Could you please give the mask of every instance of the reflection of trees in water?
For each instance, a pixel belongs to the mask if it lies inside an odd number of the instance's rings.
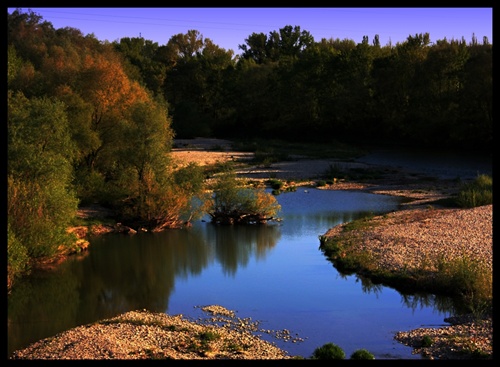
[[[401,296],[401,300],[403,305],[415,311],[419,308],[431,307],[441,313],[459,314],[465,312],[466,309],[458,298],[454,298],[450,297],[421,292],[410,293],[406,293],[401,290],[395,289]],[[356,279],[356,283],[360,282],[363,293],[381,294],[384,288],[389,286],[379,283],[375,283],[368,277],[357,274],[352,271],[341,271],[337,269],[339,276],[343,279],[347,279],[347,277],[354,275]]]
[[[375,284],[368,278],[361,276],[357,276],[356,278],[356,282],[361,282],[361,288],[364,294],[365,293],[372,293],[376,295],[380,295],[382,292],[384,287],[380,284]]]
[[[258,259],[264,259],[269,249],[273,248],[277,243],[281,236],[280,227],[272,224],[254,225],[232,225],[224,226],[211,224],[206,226],[206,235],[207,241],[214,249],[216,259],[221,265],[225,274],[235,275],[238,268],[238,266],[246,266],[253,255]]]
[[[207,230],[197,226],[187,229],[176,229],[154,234],[141,234],[130,237],[123,235],[107,235],[93,240],[88,255],[79,260],[70,259],[55,270],[42,277],[33,277],[18,283],[9,298],[8,311],[9,341],[20,348],[30,343],[82,324],[86,324],[132,310],[144,308],[154,312],[163,312],[168,309],[169,297],[173,291],[176,279],[199,274],[215,259],[219,262],[226,273],[235,274],[238,266],[246,265],[252,256],[263,259],[269,250],[276,245],[280,237],[279,227],[275,225],[237,226],[220,226],[206,225]]]
[[[98,268],[102,279],[101,291],[106,290],[109,299],[103,301],[101,306],[113,305],[114,313],[143,308],[156,312],[162,312],[168,308],[169,296],[174,288],[176,277],[187,277],[193,274],[199,274],[208,265],[208,249],[200,232],[194,229],[173,229],[165,232],[152,234],[144,234],[121,240],[115,237],[110,243],[102,244],[102,249],[93,255],[93,269]]]
[[[144,308],[154,312],[164,312],[168,307],[169,297],[174,288],[175,278],[179,276],[186,277],[190,274],[198,274],[207,266],[209,259],[208,248],[199,230],[194,228],[183,230],[170,230],[156,234],[142,234],[131,237],[120,234],[103,236],[92,241],[88,255],[81,259],[72,258],[61,264],[56,270],[30,277],[18,284],[9,297],[9,313],[8,322],[13,326],[9,328],[9,342],[17,349],[24,347],[29,343],[42,339],[73,327],[112,317],[127,311]]]
[[[441,313],[460,314],[464,313],[467,309],[462,306],[461,301],[457,298],[426,293],[417,293],[409,295],[402,294],[402,300],[404,305],[413,310],[417,310],[419,308],[428,307],[432,307]]]
[[[63,272],[60,276],[51,276],[51,274],[35,274],[31,277],[18,282],[8,298],[8,330],[9,352],[25,347],[29,344],[68,329],[67,324],[74,325],[75,317],[79,311],[80,302],[78,289],[80,282],[73,274]],[[32,327],[32,322],[36,322],[36,328]],[[51,317],[57,313],[57,317]]]

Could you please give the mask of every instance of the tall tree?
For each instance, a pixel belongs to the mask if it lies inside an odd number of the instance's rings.
[[[461,144],[473,149],[490,150],[493,146],[493,117],[492,113],[493,109],[493,50],[492,45],[485,43],[482,45],[469,45],[469,57],[463,68],[464,72],[462,80],[462,87],[459,98],[460,118],[463,133],[455,137],[455,140],[464,139],[465,144]]]
[[[111,153],[116,146],[118,136],[114,133],[120,130],[120,122],[123,114],[130,106],[139,101],[147,101],[149,97],[143,88],[139,86],[137,82],[131,81],[126,75],[118,58],[111,51],[105,54],[87,55],[85,59],[84,67],[79,75],[78,92],[92,107],[91,124],[91,129],[99,135],[100,143],[96,148],[89,152],[85,158],[88,169],[92,171],[98,163],[104,169],[110,162],[105,159],[105,153]]]
[[[264,63],[268,58],[267,43],[267,38],[266,34],[262,33],[252,33],[249,37],[245,39],[246,44],[238,45],[238,48],[242,50],[241,59],[251,59],[260,64]]]
[[[55,254],[60,247],[70,247],[75,239],[66,232],[71,220],[75,217],[78,202],[71,187],[74,150],[63,103],[47,98],[29,100],[20,93],[8,93],[8,163],[7,170],[9,182],[8,191],[8,217],[10,233],[27,248],[28,255],[32,258],[49,257]]]
[[[225,93],[223,87],[226,75],[234,67],[233,50],[227,51],[217,46],[210,39],[204,38],[198,31],[190,30],[186,35],[179,34],[171,37],[166,47],[162,52],[169,60],[166,85],[166,97],[170,104],[173,121],[173,127],[179,137],[210,136],[216,120],[228,115],[227,109],[224,104]]]
[[[299,26],[292,27],[288,25],[278,31],[271,31],[268,38],[264,33],[252,33],[249,37],[245,39],[246,43],[238,46],[243,52],[240,58],[253,60],[259,64],[277,61],[281,58],[297,57],[310,46],[314,44],[314,37],[307,31],[301,31]]]
[[[129,77],[140,82],[156,94],[163,94],[163,88],[166,77],[166,71],[167,67],[157,56],[159,48],[158,43],[147,40],[141,37],[137,38],[131,38],[125,37],[113,43],[116,50],[121,53],[130,65],[126,70]]]

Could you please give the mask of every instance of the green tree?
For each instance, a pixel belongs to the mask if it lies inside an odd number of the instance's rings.
[[[204,42],[203,36],[196,30],[190,30],[185,34],[178,34],[171,37],[167,43],[166,48],[163,52],[168,59],[167,78],[165,86],[165,95],[171,106],[171,112],[173,119],[173,127],[178,137],[185,137],[206,136],[211,134],[204,120],[202,103],[205,80],[201,64],[197,59],[197,55],[199,55],[203,48]]]
[[[123,55],[129,66],[126,67],[127,73],[131,78],[140,82],[155,94],[163,94],[164,82],[165,84],[167,65],[157,57],[159,48],[158,43],[147,40],[141,37],[137,38],[130,38],[126,37],[120,39],[119,42],[114,42],[113,44],[116,50]]]
[[[171,147],[173,136],[166,112],[161,106],[151,102],[146,103],[140,102],[133,105],[124,115],[120,131],[117,132],[116,139],[122,143],[114,151],[114,161],[117,168],[108,175],[110,187],[114,187],[112,197],[113,204],[120,206],[119,202],[123,201],[121,210],[126,211],[127,216],[139,220],[149,221],[156,215],[152,213],[151,195],[158,192],[168,179],[166,172],[169,166],[168,153]]]
[[[464,142],[459,145],[474,149],[490,150],[493,145],[493,73],[492,69],[493,65],[493,53],[492,46],[486,42],[481,45],[477,44],[473,44],[468,47],[469,51],[469,57],[463,68],[462,88],[458,100],[461,129],[453,139],[458,143],[462,138]],[[455,127],[451,127],[450,130],[456,133]]]
[[[353,75],[352,71],[355,67],[356,61],[352,57],[357,47],[352,41],[335,39],[323,40],[309,48],[296,63],[290,75],[291,78],[301,77],[300,84],[307,88],[298,92],[294,90],[295,98],[295,109],[299,110],[303,104],[304,108],[298,115],[302,115],[298,124],[301,128],[299,136],[307,136],[311,140],[324,139],[331,136],[344,137],[352,121],[347,117],[353,109],[347,102],[352,86],[350,78],[354,78],[352,84],[356,85],[357,75]],[[303,102],[297,105],[301,93],[305,96]],[[304,115],[304,111],[309,111],[309,115]],[[287,88],[293,90],[293,84]]]
[[[135,81],[129,79],[124,70],[119,57],[112,49],[109,48],[101,52],[86,56],[76,84],[76,91],[91,108],[90,130],[93,132],[92,147],[85,156],[84,161],[89,172],[96,169],[103,173],[112,168],[115,157],[114,152],[119,144],[120,132],[123,127],[122,123],[127,110],[134,104],[138,102],[147,102],[150,98],[148,92]],[[85,131],[89,127],[85,125]]]
[[[232,101],[235,111],[234,119],[235,123],[232,130],[233,136],[242,137],[252,137],[264,135],[271,138],[270,129],[278,120],[282,107],[276,103],[277,99],[278,86],[277,82],[276,65],[271,63],[260,65],[256,64],[253,60],[242,60],[238,62],[237,71],[235,74],[233,90],[240,95]]]
[[[17,53],[15,48],[13,45],[9,45],[11,46],[8,46],[7,59],[7,81],[8,85],[11,85],[12,81],[16,78],[19,73],[22,64],[22,60],[17,56]]]
[[[268,58],[267,43],[267,38],[266,34],[262,33],[252,33],[249,37],[245,39],[246,44],[238,45],[238,48],[242,50],[241,59],[252,60],[259,64],[266,62]]]
[[[269,38],[263,33],[252,33],[249,37],[245,39],[246,44],[237,46],[243,51],[241,55],[241,59],[251,59],[260,64],[278,61],[282,59],[298,57],[301,53],[314,44],[314,37],[307,31],[301,31],[299,26],[294,26],[288,25],[276,31],[269,32]]]
[[[13,230],[11,229],[9,221],[7,224],[7,287],[9,291],[12,288],[16,280],[22,276],[29,274],[31,270],[29,260],[30,260],[27,247],[19,240]]]
[[[301,31],[299,26],[294,26],[288,25],[279,30],[279,37],[277,32],[271,32],[270,39],[277,40],[277,45],[279,49],[279,56],[297,57],[310,46],[314,43],[314,39],[310,32],[306,31]]]
[[[416,77],[413,86],[411,107],[408,112],[409,118],[418,123],[413,130],[412,135],[415,139],[427,145],[434,144],[439,144],[443,146],[449,146],[456,133],[461,130],[459,120],[460,111],[458,100],[463,87],[462,78],[464,66],[469,56],[465,42],[457,42],[437,41],[435,45],[429,48],[427,56],[421,63],[419,69],[421,70]]]
[[[30,10],[25,13],[17,9],[8,15],[7,23],[8,39],[8,44],[16,47],[18,53],[25,59],[31,61],[36,69],[40,69],[44,59],[47,54],[47,49],[46,40],[54,35],[55,31],[51,23],[43,20],[41,16]]]
[[[107,184],[113,206],[117,208],[120,213],[123,222],[135,227],[145,227],[153,231],[160,231],[164,229],[188,225],[191,219],[202,214],[193,201],[194,196],[201,193],[203,176],[200,171],[193,167],[187,168],[180,173],[173,169],[169,154],[172,144],[174,134],[167,116],[166,106],[159,100],[155,102],[139,103],[132,106],[128,112],[120,140],[122,144],[116,152],[116,161],[117,169]]]
[[[209,39],[202,36],[198,31],[191,30],[186,34],[177,34],[170,39],[165,49],[160,51],[168,60],[167,79],[165,85],[165,95],[171,106],[170,111],[173,118],[173,127],[178,137],[209,136],[213,134],[212,129],[220,119],[227,119],[232,110],[226,107],[227,92],[225,88],[225,81],[230,72],[234,68],[233,51],[220,48]]]
[[[406,41],[396,46],[396,57],[392,72],[395,76],[393,78],[396,95],[396,99],[393,106],[393,111],[398,110],[402,112],[398,117],[398,121],[395,122],[402,137],[405,141],[411,141],[413,137],[413,133],[423,130],[420,125],[423,122],[414,115],[415,110],[418,110],[419,101],[419,97],[416,92],[420,88],[416,87],[421,83],[422,65],[426,58],[429,50],[430,37],[428,33],[423,34],[417,34],[414,36],[409,36]]]
[[[69,249],[74,243],[75,237],[67,233],[67,229],[75,216],[78,202],[71,186],[74,151],[68,126],[68,122],[63,103],[50,98],[36,98],[29,100],[20,93],[8,93],[8,211],[9,239],[22,245],[31,259],[51,257],[64,248]],[[21,247],[17,245],[10,245],[11,249]]]

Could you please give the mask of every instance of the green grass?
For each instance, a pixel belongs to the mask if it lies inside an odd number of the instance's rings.
[[[205,331],[198,334],[198,338],[204,343],[206,343],[210,341],[216,340],[220,338],[220,335],[217,333],[213,331]]]
[[[373,219],[374,218],[374,214],[373,213],[369,213],[364,216],[363,217],[350,222],[345,223],[344,226],[343,231],[346,232],[357,230],[366,229],[372,226],[373,226],[372,218]]]
[[[432,338],[428,335],[424,335],[422,338],[420,346],[423,347],[430,347],[433,343],[433,342]]]
[[[461,188],[456,199],[457,205],[464,208],[469,208],[492,204],[493,203],[492,192],[493,188],[492,184],[492,177],[488,175],[478,175],[475,180],[469,183],[464,183]]]

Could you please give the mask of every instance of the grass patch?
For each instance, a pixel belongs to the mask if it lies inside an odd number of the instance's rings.
[[[492,177],[488,175],[478,175],[475,180],[469,183],[464,183],[461,187],[459,192],[456,198],[457,206],[464,208],[471,208],[486,205],[493,204],[492,192],[493,188],[492,183]]]
[[[198,332],[196,339],[193,339],[190,344],[188,349],[192,351],[197,353],[204,354],[212,349],[210,347],[210,342],[219,339],[221,335],[213,331],[204,331],[199,333]]]
[[[225,348],[226,348],[227,351],[236,352],[241,352],[250,349],[251,346],[247,344],[241,345],[236,343],[230,342],[232,343],[228,343]]]
[[[357,230],[361,230],[366,229],[373,226],[374,225],[372,219],[374,218],[374,214],[373,213],[369,213],[364,216],[363,217],[350,222],[344,224],[343,231],[346,232]]]
[[[198,336],[199,340],[203,343],[208,343],[209,341],[213,341],[219,339],[220,337],[221,336],[217,333],[213,331],[205,331],[198,334]]]
[[[493,289],[493,278],[491,270],[484,264],[477,260],[470,258],[466,253],[460,257],[447,261],[440,259],[437,260],[437,265],[438,273],[435,280],[437,286],[445,290],[452,289],[454,293],[460,295],[469,311],[475,314],[482,314],[488,311],[492,307]]]
[[[422,347],[428,347],[432,346],[433,342],[433,339],[428,335],[424,335],[422,338],[420,345]]]
[[[429,202],[429,205],[438,205],[442,207],[453,208],[459,207],[458,206],[456,199],[456,197],[445,197],[447,198],[443,198],[439,199]]]
[[[90,218],[81,218],[77,217],[71,221],[71,225],[74,226],[84,226],[90,228],[93,226],[104,225],[109,226],[113,226],[116,224],[116,220],[115,220],[111,218],[98,218],[94,217]]]
[[[213,151],[222,152],[226,150],[225,147],[219,144],[214,144],[216,145],[212,145],[209,149],[211,151]]]
[[[276,152],[272,150],[264,151],[259,150],[254,153],[253,159],[250,161],[266,168],[269,168],[272,164],[277,162],[290,160],[288,154],[283,152]]]
[[[317,187],[322,187],[326,186],[327,182],[324,180],[318,180],[316,184]]]
[[[347,175],[346,171],[347,171],[344,166],[337,163],[333,164],[330,164],[328,169],[323,173],[323,177],[327,178],[326,179],[334,181],[340,179],[346,179]]]

